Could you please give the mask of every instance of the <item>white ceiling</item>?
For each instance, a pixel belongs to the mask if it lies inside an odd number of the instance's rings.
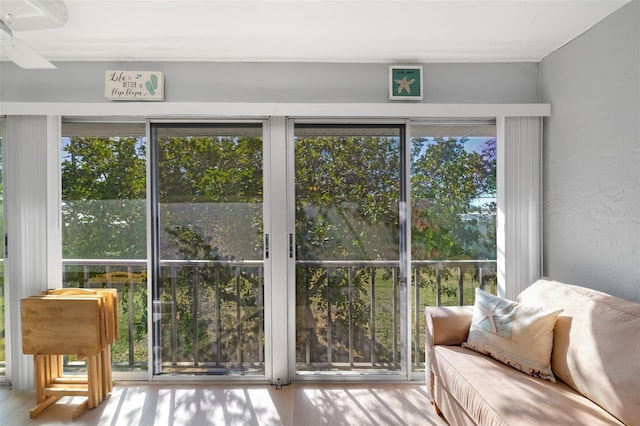
[[[492,1],[476,0],[370,1],[244,0],[223,1],[213,0],[65,0],[69,19],[63,27],[28,31],[14,30],[14,35],[52,61],[134,60],[153,61],[286,61],[394,63],[539,61],[584,32],[623,5],[629,0],[506,0]]]

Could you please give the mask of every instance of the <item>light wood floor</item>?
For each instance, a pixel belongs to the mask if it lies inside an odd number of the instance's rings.
[[[302,384],[286,386],[279,390],[267,385],[167,384],[116,383],[112,394],[96,408],[87,410],[73,421],[70,411],[84,399],[79,397],[61,399],[33,420],[29,418],[29,411],[35,404],[35,394],[31,392],[20,392],[0,385],[0,425],[14,426],[29,425],[106,425],[110,426],[159,425],[175,426],[228,425],[290,425],[294,426],[335,425],[355,426],[360,425],[446,425],[445,421],[435,414],[424,385],[398,384],[368,384],[346,385],[324,384]]]

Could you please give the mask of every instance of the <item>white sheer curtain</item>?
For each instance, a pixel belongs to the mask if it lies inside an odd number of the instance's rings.
[[[507,117],[499,120],[498,153],[498,270],[499,294],[511,300],[541,276],[542,268],[542,117]]]
[[[6,341],[10,346],[7,353],[7,366],[12,369],[7,372],[15,389],[22,390],[34,390],[33,358],[22,354],[20,300],[25,297],[37,294],[49,287],[59,287],[61,283],[61,257],[59,212],[60,208],[59,163],[60,119],[55,116],[7,116],[3,130],[3,152],[5,204],[5,228],[8,240],[8,254],[5,261],[5,272],[7,299],[8,323]]]

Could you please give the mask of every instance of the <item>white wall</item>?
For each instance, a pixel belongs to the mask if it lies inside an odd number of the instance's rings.
[[[540,66],[540,101],[552,104],[551,117],[545,118],[544,147],[544,274],[556,279],[595,288],[640,303],[640,0],[626,5],[583,35],[544,59]]]

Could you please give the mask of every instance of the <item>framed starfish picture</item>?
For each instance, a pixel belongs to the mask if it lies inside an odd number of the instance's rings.
[[[389,100],[422,100],[423,96],[423,67],[411,65],[391,65],[389,68]]]

